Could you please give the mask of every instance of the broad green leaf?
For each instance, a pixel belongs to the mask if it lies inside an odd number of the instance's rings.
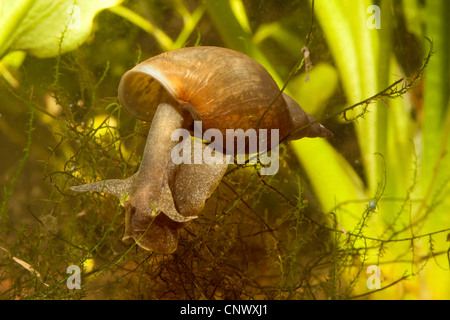
[[[377,76],[378,40],[379,34],[377,29],[370,30],[367,26],[366,20],[370,16],[366,11],[370,4],[369,1],[353,1],[349,0],[335,1],[322,1],[315,1],[315,12],[333,56],[335,62],[340,75],[340,79],[350,105],[373,95],[378,91]],[[377,108],[371,108],[369,113],[365,115],[364,120],[357,123],[356,127],[360,147],[368,182],[368,186],[371,193],[375,192],[379,173],[373,154],[377,152],[383,152],[378,145],[379,130],[384,130],[384,128],[379,128],[377,122]]]
[[[76,49],[86,41],[91,32],[94,17],[101,10],[119,4],[123,0],[99,0],[95,1],[87,0],[63,0],[59,1],[45,0],[22,0],[12,1],[0,0],[0,58],[9,50],[22,50],[41,58],[52,57]]]
[[[420,7],[420,0],[402,0],[402,7],[404,14],[405,20],[405,24],[409,32],[414,34],[418,39],[422,39],[424,35],[422,29],[422,25],[425,21],[425,14],[424,10]]]
[[[358,221],[360,213],[364,211],[366,205],[363,201],[367,199],[362,181],[349,164],[326,140],[320,139],[310,139],[306,138],[290,142],[293,150],[305,169],[309,174],[309,179],[313,189],[321,204],[322,209],[325,213],[334,212],[338,215],[339,223],[344,226],[347,230],[353,227]]]
[[[437,1],[426,1],[427,16],[433,18],[427,20],[426,31],[429,38],[433,40],[434,53],[425,73],[424,116],[423,134],[424,154],[424,160],[423,177],[427,184],[434,182],[433,177],[436,173],[436,166],[441,156],[443,149],[441,136],[444,126],[444,120],[448,111],[447,106],[449,99],[449,82],[450,50],[449,46],[450,38],[450,25],[447,14],[450,10],[450,5],[448,1],[441,0]],[[430,185],[430,189],[439,185]]]

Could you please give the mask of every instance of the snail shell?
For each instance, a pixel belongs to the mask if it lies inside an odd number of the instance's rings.
[[[244,54],[225,48],[204,46],[184,48],[163,53],[147,60],[125,73],[119,85],[119,99],[124,108],[132,115],[141,120],[150,121],[160,102],[172,98],[184,108],[188,110],[194,120],[201,120],[204,130],[212,128],[219,129],[225,138],[226,129],[278,129],[280,140],[316,119],[309,115],[287,94],[280,95],[280,90],[271,75],[257,62]],[[321,125],[317,123],[296,134],[294,140],[304,136],[315,137],[330,137],[331,133]]]

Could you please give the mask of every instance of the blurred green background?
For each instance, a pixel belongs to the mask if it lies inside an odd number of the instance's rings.
[[[450,299],[450,163],[448,154],[450,127],[450,2],[443,0],[328,1],[222,0],[133,0],[69,1],[23,0],[15,2],[0,0],[0,181],[1,189],[0,222],[0,299],[11,299],[339,299]],[[124,214],[117,200],[101,194],[74,195],[67,189],[72,185],[109,178],[126,178],[137,170],[149,126],[123,112],[117,100],[117,86],[122,74],[139,62],[167,50],[196,45],[224,46],[245,53],[262,64],[285,91],[334,133],[333,139],[303,139],[282,145],[279,174],[261,178],[253,168],[232,167],[206,206],[200,218],[181,231],[180,248],[172,255],[157,255],[122,242]],[[66,285],[68,265],[82,267],[82,290],[69,290]],[[380,289],[368,286],[370,264],[380,267]],[[313,69],[301,68],[305,44],[309,51]],[[350,106],[365,101],[344,113]]]

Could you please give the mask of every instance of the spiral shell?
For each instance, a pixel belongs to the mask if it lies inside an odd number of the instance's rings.
[[[219,129],[224,136],[227,129],[278,129],[280,140],[298,128],[299,124],[294,122],[286,102],[274,80],[264,67],[254,60],[243,54],[226,48],[206,47],[190,47],[166,52],[146,60],[124,74],[119,86],[119,99],[124,108],[131,114],[141,120],[150,121],[158,105],[162,101],[174,99],[177,103],[190,112],[193,119],[202,121],[204,130],[211,128]],[[309,122],[308,118],[302,117],[301,125]]]

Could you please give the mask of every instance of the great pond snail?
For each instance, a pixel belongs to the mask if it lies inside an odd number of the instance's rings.
[[[278,139],[298,139],[304,137],[332,137],[331,133],[308,114],[291,98],[285,94],[280,94],[280,90],[271,76],[259,63],[243,54],[226,48],[201,46],[179,49],[163,53],[144,61],[125,73],[120,82],[118,91],[120,104],[132,115],[141,120],[152,121],[139,170],[126,180],[112,179],[71,187],[73,191],[82,192],[91,191],[112,194],[121,199],[127,199],[122,203],[126,210],[124,240],[133,239],[144,249],[164,253],[174,252],[178,244],[178,231],[198,215],[203,208],[206,201],[216,189],[227,169],[230,149],[236,144],[227,144],[216,136],[214,142],[209,145],[188,137],[189,149],[205,151],[209,148],[208,152],[223,160],[212,163],[174,163],[172,150],[180,143],[172,138],[174,131],[181,129],[192,130],[194,123],[201,123],[202,133],[211,130],[226,138],[228,130],[246,132],[250,129],[266,130],[269,141],[271,129],[277,129]],[[267,149],[274,148],[272,143]],[[195,154],[189,156],[194,160]]]

